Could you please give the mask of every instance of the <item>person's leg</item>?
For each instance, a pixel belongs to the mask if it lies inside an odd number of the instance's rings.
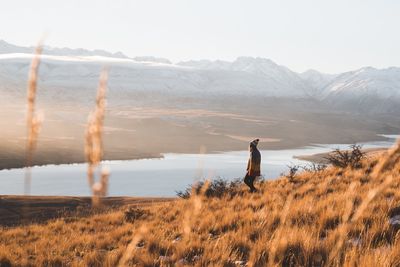
[[[251,193],[252,192],[256,192],[257,190],[254,185],[254,182],[256,178],[256,176],[251,176],[250,179],[250,185],[249,185]]]
[[[251,186],[251,178],[247,173],[244,179],[244,183],[250,188],[250,191],[252,187]]]

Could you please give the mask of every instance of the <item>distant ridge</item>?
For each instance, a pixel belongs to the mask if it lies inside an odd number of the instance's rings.
[[[400,68],[396,67],[381,69],[366,67],[357,70],[336,74],[325,74],[313,69],[299,74],[269,59],[258,57],[239,57],[232,62],[220,60],[193,60],[173,63],[167,59],[150,56],[139,56],[131,58],[120,52],[113,53],[102,50],[93,50],[45,47],[41,75],[46,78],[44,85],[62,88],[68,88],[79,81],[81,88],[89,85],[92,77],[98,77],[99,67],[106,62],[114,68],[110,74],[121,95],[132,91],[161,94],[167,94],[173,96],[181,95],[192,97],[205,96],[254,96],[301,99],[308,99],[327,103],[336,110],[356,112],[389,113],[400,113]],[[0,87],[8,87],[25,79],[31,56],[34,48],[18,46],[0,40]],[[20,52],[24,55],[13,55]],[[75,77],[73,82],[69,77]]]
[[[58,48],[49,46],[45,46],[43,53],[48,55],[69,56],[102,56],[120,58],[129,58],[121,52],[112,53],[104,50],[91,50],[79,48],[75,49],[67,48],[66,47],[62,48]],[[28,47],[18,46],[7,42],[3,40],[0,40],[0,54],[19,53],[33,53],[35,47]]]

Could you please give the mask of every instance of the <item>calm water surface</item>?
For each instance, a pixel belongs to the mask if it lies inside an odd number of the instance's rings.
[[[111,173],[110,178],[109,195],[114,196],[175,196],[177,190],[184,190],[187,185],[204,178],[211,178],[221,177],[229,180],[244,177],[249,151],[235,151],[215,154],[165,154],[163,159],[150,159],[119,161],[105,161],[102,165],[109,166]],[[62,165],[51,165],[32,167],[32,180],[31,195],[59,195],[82,196],[90,195],[86,177],[87,164],[66,164]],[[348,148],[349,144],[331,144],[327,145],[315,145],[296,149],[280,150],[262,150],[262,164],[261,168],[262,174],[266,179],[274,179],[287,170],[287,165],[296,164],[305,165],[309,162],[292,158],[296,156],[328,152],[336,148],[344,149]],[[0,170],[0,194],[23,194],[24,182],[24,169]],[[398,136],[386,136],[391,139],[387,141],[360,143],[366,148],[391,147]]]

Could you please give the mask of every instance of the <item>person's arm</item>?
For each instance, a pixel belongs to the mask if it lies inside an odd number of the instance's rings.
[[[252,153],[251,151],[250,156],[248,163],[248,169],[249,175],[252,171],[253,167],[253,159],[254,161],[253,155],[253,151]]]

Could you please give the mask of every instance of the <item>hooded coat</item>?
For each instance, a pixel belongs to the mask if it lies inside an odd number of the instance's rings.
[[[247,170],[247,174],[250,176],[260,176],[261,174],[260,166],[261,164],[261,155],[256,145],[252,144],[250,146],[250,157],[248,161]]]

